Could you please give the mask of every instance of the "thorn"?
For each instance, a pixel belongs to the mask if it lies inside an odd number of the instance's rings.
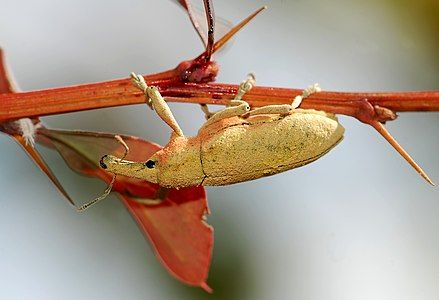
[[[7,66],[5,55],[3,50],[0,46],[0,94],[5,93],[12,93],[17,91],[18,89],[13,79],[11,74],[8,69]]]
[[[419,174],[430,184],[434,187],[435,185],[426,173],[414,160],[394,138],[384,126],[383,124],[377,121],[373,121],[369,123],[369,124],[377,130],[394,148]]]
[[[212,54],[214,53],[227,43],[230,39],[231,38],[248,23],[261,12],[267,8],[267,6],[263,6],[250,15],[234,27],[219,40],[215,43],[213,47]]]

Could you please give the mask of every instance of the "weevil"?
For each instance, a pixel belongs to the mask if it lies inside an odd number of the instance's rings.
[[[207,120],[194,137],[186,137],[172,114],[170,109],[156,87],[148,86],[141,75],[131,74],[135,86],[144,92],[148,103],[173,130],[169,143],[146,161],[142,162],[129,161],[109,155],[104,155],[100,161],[101,167],[112,173],[146,180],[167,188],[178,188],[203,185],[204,186],[227,185],[255,179],[275,174],[302,166],[314,161],[321,157],[337,145],[343,139],[344,129],[339,123],[335,115],[321,111],[298,108],[302,99],[319,90],[317,85],[310,86],[290,104],[265,106],[251,110],[249,104],[242,99],[243,95],[250,90],[255,83],[254,75],[242,82],[234,99],[230,101],[226,108],[213,114],[204,108]]]

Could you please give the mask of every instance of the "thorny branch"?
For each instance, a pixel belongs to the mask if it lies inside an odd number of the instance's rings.
[[[31,118],[63,113],[118,106],[144,103],[144,95],[131,85],[130,78],[122,79],[76,86],[20,93],[0,94],[0,123],[8,122],[22,118]],[[439,111],[439,91],[409,92],[367,93],[336,92],[322,91],[307,98],[301,103],[301,108],[318,110],[351,116],[373,127],[404,157],[415,170],[431,184],[433,184],[426,174],[397,142],[385,128],[382,123],[396,119],[396,112],[433,111]],[[214,80],[218,70],[216,63],[210,60],[210,56],[219,49],[237,32],[266,7],[262,7],[244,20],[213,45],[207,46],[207,50],[195,59],[183,62],[175,68],[161,73],[144,76],[146,82],[151,86],[156,86],[160,92],[168,101],[205,104],[226,104],[237,93],[238,85],[230,84],[218,84],[208,83]],[[243,97],[253,108],[271,104],[290,104],[293,98],[302,93],[302,89],[297,89],[266,87],[255,87]],[[0,64],[3,64],[3,56],[0,48]],[[213,17],[209,21],[209,27],[212,27]],[[0,85],[8,83],[0,82]]]
[[[2,105],[0,112],[0,122],[4,122],[19,119],[25,117],[34,117],[93,109],[144,103],[143,94],[133,87],[129,78],[112,81],[37,91],[9,94],[0,94],[0,101]],[[361,121],[369,103],[381,121],[394,120],[394,114],[387,115],[388,110],[395,112],[439,111],[439,91],[411,92],[365,93],[335,92],[323,91],[309,97],[302,102],[301,108],[323,110],[329,112],[355,117]],[[216,104],[222,105],[235,96],[238,85],[228,84],[183,83],[179,81],[177,73],[173,71],[143,76],[149,85],[157,86],[163,96],[167,97],[167,101],[174,102]],[[271,104],[289,104],[295,96],[301,94],[302,89],[294,89],[256,86],[245,95],[245,100],[254,107],[258,107]],[[385,112],[381,108],[387,109]]]

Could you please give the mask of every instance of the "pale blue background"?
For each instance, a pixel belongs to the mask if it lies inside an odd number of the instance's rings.
[[[212,213],[208,220],[215,228],[215,248],[209,282],[217,293],[209,297],[197,289],[187,288],[169,276],[160,265],[133,220],[114,196],[84,214],[78,214],[70,208],[47,179],[15,144],[5,136],[0,136],[0,299],[309,299],[313,300],[392,299],[438,299],[439,293],[439,190],[428,185],[370,128],[350,118],[339,117],[347,131],[344,142],[322,159],[306,167],[272,177],[233,186],[207,189]],[[257,73],[258,84],[267,86],[304,87],[318,81],[324,89],[344,91],[439,90],[438,11],[434,1],[423,1],[409,5],[410,1],[246,1],[215,1],[215,13],[236,23],[260,6],[267,4],[270,8],[238,35],[229,49],[216,57],[222,67],[218,82],[239,83],[249,71]],[[22,90],[31,90],[93,82],[125,77],[132,71],[146,74],[165,70],[199,54],[202,47],[185,14],[172,1],[84,1],[22,1],[0,0],[0,44],[7,52],[7,58]],[[169,130],[145,105],[91,111],[47,118],[45,123],[52,127],[120,132],[140,136],[162,144],[167,141]],[[435,113],[401,114],[399,121],[387,125],[391,131],[435,181],[439,183],[439,115]],[[204,119],[196,105],[170,104],[185,133],[194,134]],[[91,199],[83,185],[76,187]]]

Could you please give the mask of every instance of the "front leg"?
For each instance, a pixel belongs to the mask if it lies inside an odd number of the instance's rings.
[[[131,72],[131,76],[133,84],[145,94],[147,101],[148,105],[156,111],[160,118],[172,128],[175,133],[179,136],[184,136],[183,132],[175,119],[169,107],[166,102],[163,98],[158,90],[156,86],[148,86],[142,76]]]

